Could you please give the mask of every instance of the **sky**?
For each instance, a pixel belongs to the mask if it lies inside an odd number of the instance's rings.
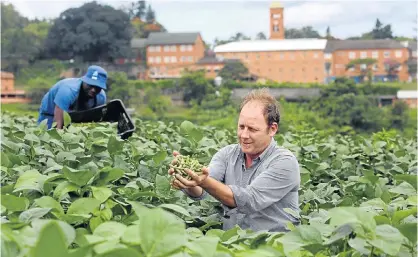
[[[330,0],[326,1],[279,1],[284,8],[284,22],[285,28],[300,28],[304,26],[311,26],[321,34],[325,35],[326,28],[330,25],[331,33],[334,37],[343,39],[352,36],[358,36],[371,30],[374,26],[377,18],[385,25],[391,23],[394,36],[401,36],[414,37],[417,33],[417,16],[418,0],[378,1],[360,1],[356,0],[336,1]],[[157,19],[169,32],[200,32],[204,40],[210,44],[214,42],[215,38],[222,39],[227,39],[239,32],[254,38],[259,31],[269,36],[269,6],[272,1],[258,0],[230,0],[226,1],[212,0],[154,0],[148,2],[155,11]],[[13,3],[18,12],[22,15],[31,19],[36,18],[53,18],[58,17],[60,13],[69,8],[79,7],[84,3],[90,1],[74,0],[2,0],[2,2]],[[97,0],[98,3],[111,5],[116,8],[129,5],[132,1]]]

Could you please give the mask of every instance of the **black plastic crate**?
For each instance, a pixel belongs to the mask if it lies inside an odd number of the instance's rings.
[[[119,136],[123,139],[127,139],[132,135],[135,130],[135,126],[126,110],[124,105],[122,101],[117,99],[111,101],[104,105],[98,106],[94,108],[87,110],[75,112],[68,112],[71,118],[71,122],[74,123],[100,122],[117,122],[117,132]]]

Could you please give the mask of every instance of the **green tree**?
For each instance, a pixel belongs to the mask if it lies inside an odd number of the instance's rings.
[[[249,73],[248,69],[242,62],[238,61],[235,61],[231,62],[231,61],[225,63],[224,67],[220,70],[219,75],[221,77],[225,80],[239,80],[237,81],[243,80],[247,77]]]
[[[205,78],[205,71],[196,71],[194,72],[185,72],[179,81],[179,87],[183,89],[184,93],[183,100],[188,103],[189,103],[193,100],[197,102],[199,106],[206,95],[215,92],[214,86]]]
[[[376,59],[368,58],[360,59],[362,58],[358,59],[355,59],[349,62],[346,66],[346,68],[347,70],[351,68],[356,68],[359,70],[362,77],[361,82],[363,82],[365,77],[367,77],[369,83],[371,83],[373,79],[373,72],[372,65],[374,65],[377,61]]]
[[[306,38],[319,38],[321,37],[317,31],[312,28],[312,26],[305,26],[300,29],[296,29],[292,28],[288,29],[285,29],[285,38],[289,39]]]
[[[263,32],[259,32],[256,36],[256,39],[259,40],[266,40],[267,38],[265,34]]]
[[[161,89],[157,87],[150,87],[145,90],[144,99],[144,103],[156,114],[160,117],[164,117],[169,108],[172,104],[171,99],[169,96],[165,96],[161,94]]]
[[[107,96],[109,100],[116,99],[120,99],[127,106],[132,106],[138,103],[134,100],[139,97],[138,91],[133,83],[130,82],[127,77],[127,74],[123,72],[110,72],[108,77],[107,90]]]
[[[131,26],[128,14],[120,10],[117,10],[112,7],[101,5],[95,2],[89,2],[78,8],[72,8],[65,11],[56,19],[48,34],[45,45],[49,56],[59,59],[63,59],[80,58],[84,61],[89,61],[93,62],[102,61],[113,61],[114,58],[122,57],[126,57],[130,55]]]

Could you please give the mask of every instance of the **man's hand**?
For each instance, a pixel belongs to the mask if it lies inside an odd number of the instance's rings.
[[[203,169],[202,167],[202,174],[198,175],[194,172],[188,169],[185,170],[191,178],[191,180],[187,180],[187,179],[182,177],[180,174],[176,174],[171,182],[171,184],[174,188],[179,189],[187,189],[192,188],[198,186],[209,176],[209,172],[208,168],[204,167]],[[170,176],[173,176],[174,172],[174,168],[170,168],[168,172]],[[176,157],[180,155],[178,151],[174,151],[172,156]],[[176,158],[170,163],[174,164],[177,162]]]

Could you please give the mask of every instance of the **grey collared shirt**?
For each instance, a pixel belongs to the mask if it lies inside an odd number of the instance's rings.
[[[300,182],[299,164],[295,156],[288,150],[278,146],[273,138],[271,143],[263,153],[253,161],[251,167],[246,168],[245,165],[244,155],[239,144],[235,144],[229,145],[219,150],[212,159],[209,165],[209,173],[211,177],[223,183],[231,188],[237,208],[229,208],[223,204],[224,211],[223,226],[224,230],[230,229],[237,224],[243,229],[251,229],[255,231],[286,231],[286,223],[290,222],[297,225],[300,221],[283,209],[288,208],[299,214],[298,193]],[[207,194],[205,190],[201,197],[190,197],[197,200],[203,199]]]

